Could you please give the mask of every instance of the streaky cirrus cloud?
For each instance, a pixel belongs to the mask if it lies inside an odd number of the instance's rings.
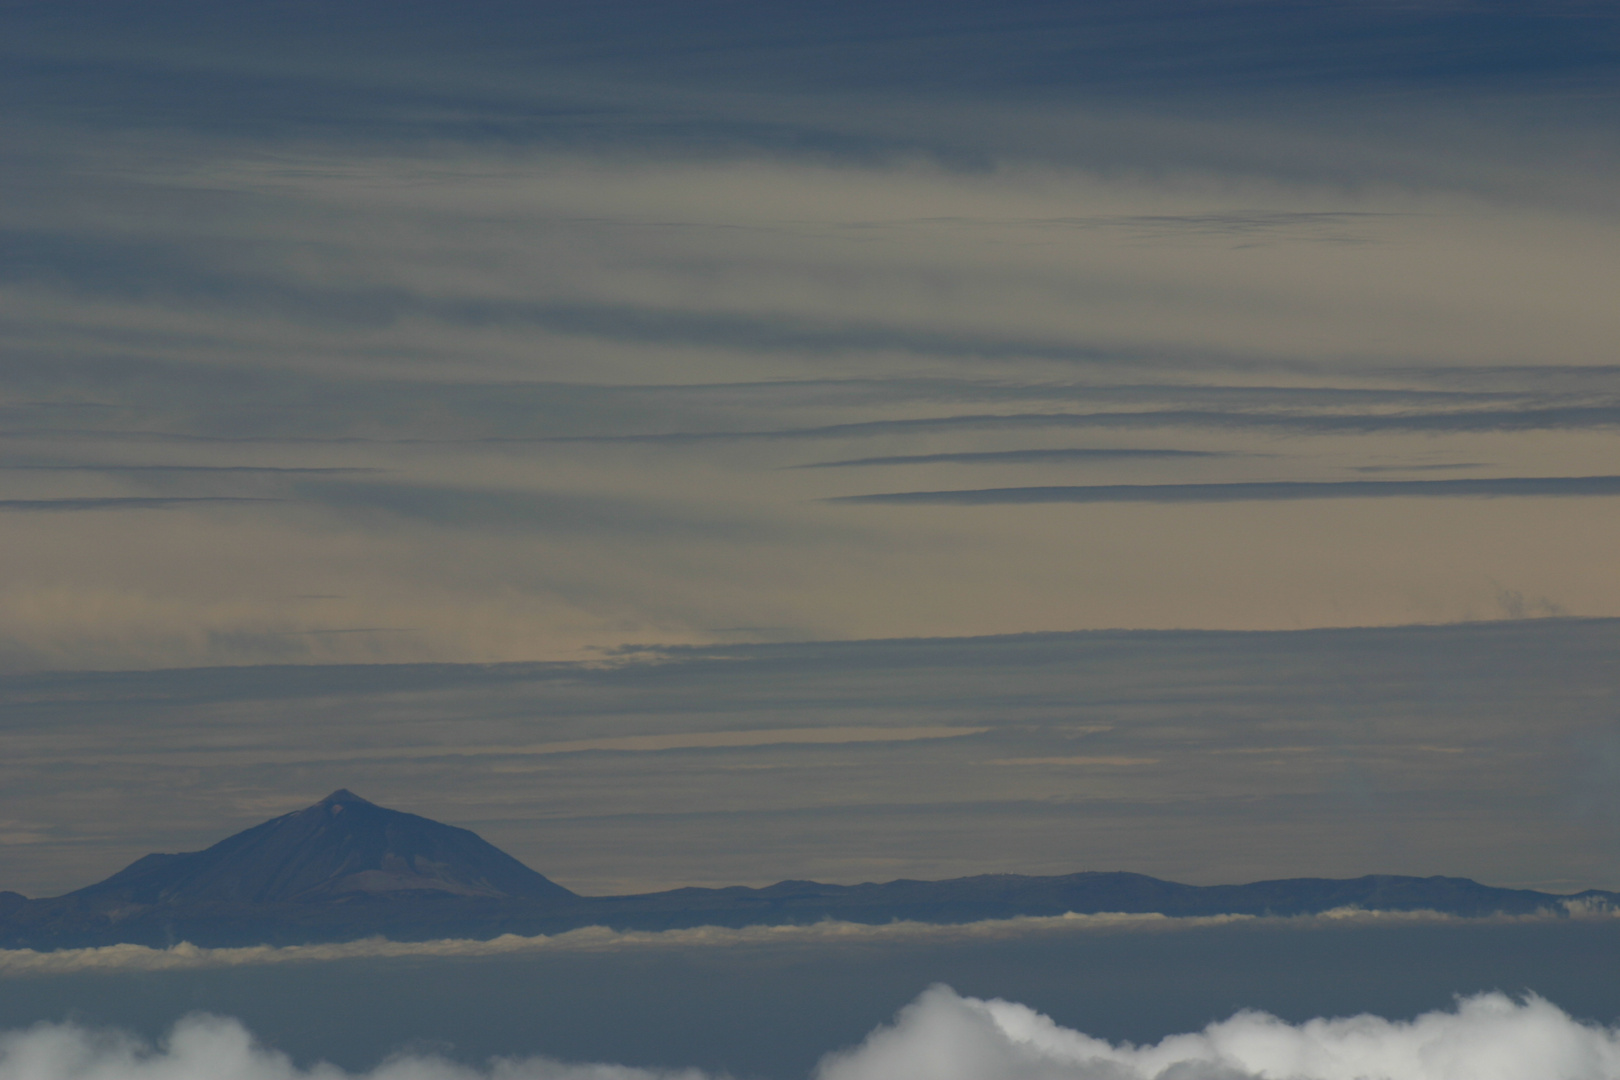
[[[1620,495],[1620,476],[1589,476],[1585,477],[1523,477],[1416,480],[1285,481],[1184,484],[1043,486],[907,492],[838,496],[825,501],[843,503],[888,504],[977,505],[1056,503],[1167,503],[1279,501],[1329,499],[1404,498],[1585,497]]]
[[[1395,1080],[1519,1080],[1532,1076],[1555,1076],[1565,1080],[1611,1080],[1620,1068],[1620,1030],[1580,1022],[1549,1001],[1531,993],[1518,1001],[1498,992],[1463,998],[1452,1010],[1428,1012],[1406,1021],[1363,1015],[1290,1024],[1265,1013],[1244,1011],[1194,1033],[1176,1034],[1150,1045],[1114,1044],[1065,1027],[1019,1003],[961,996],[945,985],[935,985],[854,1048],[829,1053],[814,1070],[814,1080],[1210,1080],[1362,1080],[1369,1076]],[[196,1014],[181,1020],[158,1048],[120,1032],[51,1023],[0,1035],[0,1080],[185,1080],[200,1076],[230,1080],[341,1080],[352,1075],[325,1063],[301,1069],[285,1055],[258,1044],[240,1021]],[[655,1070],[607,1064],[570,1064],[543,1057],[496,1059],[480,1070],[423,1054],[396,1054],[362,1077],[381,1080],[702,1080],[698,1070]]]
[[[113,497],[91,498],[13,499],[0,500],[0,512],[60,513],[82,511],[137,510],[164,510],[203,504],[233,504],[275,501],[256,497],[216,496],[196,496],[192,497]]]
[[[1615,500],[1404,500],[1114,507],[1055,517],[1033,504],[990,514],[852,514],[824,499],[866,492],[852,461],[915,468],[908,490],[966,486],[924,471],[976,466],[974,486],[1111,485],[1330,481],[1350,473],[1482,460],[1505,476],[1585,476],[1613,472],[1617,124],[1620,22],[1606,5],[1312,5],[1194,0],[1058,5],[1042,0],[788,6],[606,0],[587,6],[340,0],[308,20],[182,0],[122,6],[0,3],[7,94],[0,206],[0,501],[8,573],[0,584],[0,669],[37,671],[263,663],[572,661],[629,645],[959,635],[1115,627],[1313,628],[1469,618],[1513,590],[1579,616],[1620,614],[1610,568]],[[1057,452],[1094,434],[1122,454]]]
[[[810,463],[792,467],[804,469],[921,464],[963,464],[976,465],[1104,462],[1118,459],[1199,458],[1228,456],[1220,452],[1154,448],[1044,448],[1038,449],[883,456]]]
[[[1387,413],[1225,412],[1193,409],[1081,413],[1069,412],[974,414],[868,421],[800,428],[745,430],[683,431],[608,435],[557,436],[542,440],[554,442],[625,442],[672,443],[714,441],[805,440],[853,438],[936,432],[1065,429],[1199,428],[1272,431],[1322,435],[1390,433],[1449,433],[1603,429],[1620,426],[1620,406],[1599,405]]]

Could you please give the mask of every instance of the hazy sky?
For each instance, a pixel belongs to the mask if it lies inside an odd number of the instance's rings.
[[[605,891],[684,883],[1119,868],[1207,882],[1299,873],[1444,872],[1546,887],[1619,886],[1616,540],[1620,532],[1620,17],[1612,5],[1571,3],[517,3],[104,3],[0,1],[0,740],[0,885],[39,896],[89,883],[150,848],[194,847],[347,785],[372,800],[474,828],[570,887]]]
[[[0,683],[10,753],[0,763],[9,888],[46,896],[97,880],[149,850],[193,850],[345,785],[379,803],[468,827],[564,885],[587,894],[806,878],[843,881],[1119,868],[1202,884],[1304,875],[1450,874],[1557,891],[1620,886],[1620,747],[1612,659],[1620,647],[1620,621],[1539,620],[1444,627],[1300,632],[1136,632],[674,649],[619,668],[564,664],[311,666],[13,676]]]

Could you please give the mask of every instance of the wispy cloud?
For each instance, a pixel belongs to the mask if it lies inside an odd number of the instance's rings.
[[[472,532],[510,531],[699,538],[734,541],[788,539],[790,529],[773,521],[735,512],[708,510],[659,498],[516,489],[500,490],[466,484],[452,486],[402,482],[310,480],[294,484],[293,494],[303,505],[316,506],[349,519],[379,516]]]
[[[18,512],[51,513],[144,510],[168,510],[211,504],[249,504],[277,502],[282,500],[254,497],[220,496],[177,497],[100,497],[33,499],[0,499],[0,512]]]
[[[318,475],[363,473],[385,471],[380,469],[356,467],[309,467],[175,464],[116,464],[108,463],[40,464],[0,463],[0,470],[20,471],[152,474],[255,475]]]
[[[2,796],[109,839],[34,843],[17,873],[30,889],[64,886],[138,849],[140,820],[172,844],[202,842],[221,790],[269,793],[334,768],[391,791],[450,791],[470,822],[571,821],[560,868],[610,889],[673,879],[687,855],[713,881],[766,872],[751,850],[793,872],[962,869],[955,861],[1163,857],[1169,864],[1461,852],[1518,880],[1612,872],[1573,834],[1499,853],[1451,821],[1529,821],[1557,769],[1492,726],[1501,811],[1474,802],[1483,774],[1436,770],[1403,787],[1412,755],[1362,707],[1359,645],[1302,634],[1267,670],[1287,706],[1262,692],[1238,645],[1159,668],[1146,680],[1088,658],[1147,650],[1138,638],[1015,638],[1018,634],[1111,628],[1258,631],[1620,613],[1611,539],[1617,532],[1614,252],[1620,244],[1617,13],[1602,5],[1100,3],[721,5],[344,2],[304,21],[261,5],[0,3],[7,139],[0,140],[0,451],[0,672],[79,672],[66,683],[7,684],[6,725],[35,725],[0,761]],[[1458,716],[1551,711],[1566,729],[1593,722],[1571,654],[1602,667],[1607,631],[1570,622],[1563,649],[1492,652],[1502,672],[1534,655],[1537,705],[1468,669],[1426,692],[1424,745],[1457,745]],[[519,753],[699,731],[989,727],[971,738],[776,743],[683,753]],[[1291,723],[1355,714],[1340,742],[1279,777],[1264,763],[1194,770],[1187,752],[1294,744]],[[952,513],[860,512],[838,498],[960,505]],[[89,747],[97,763],[69,778],[27,764]],[[1117,758],[1157,765],[989,767],[988,761]],[[1435,823],[1386,840],[1388,806]],[[603,862],[606,849],[635,853],[638,882]],[[1445,808],[1431,819],[1400,799],[1421,788]],[[1211,669],[1250,672],[1233,699]],[[1332,800],[1373,790],[1359,817]],[[1120,505],[1053,515],[1052,501]],[[1196,716],[1180,692],[1227,704]],[[1295,823],[1339,839],[1302,846]]]
[[[1167,410],[1090,413],[1044,413],[968,414],[844,423],[801,428],[673,432],[593,436],[562,436],[548,442],[637,442],[664,443],[848,438],[937,432],[1004,431],[1051,429],[1147,429],[1176,427],[1270,431],[1303,434],[1444,433],[1505,432],[1620,427],[1620,405],[1603,405],[1537,408],[1353,414],[1328,413]]]
[[[876,504],[993,505],[1060,503],[1184,503],[1386,498],[1602,497],[1620,495],[1620,476],[1591,476],[1587,477],[1519,477],[1483,479],[1361,481],[1286,481],[1221,483],[1014,487],[982,489],[903,492],[830,497],[827,502]]]
[[[1398,472],[1448,471],[1484,468],[1489,466],[1485,463],[1417,463],[1352,466],[1351,471],[1367,474]]]
[[[183,764],[198,766],[292,765],[302,762],[372,762],[472,758],[490,759],[503,763],[492,766],[495,772],[517,772],[528,767],[526,759],[589,753],[640,754],[682,750],[717,750],[807,746],[832,747],[955,739],[991,732],[990,726],[900,725],[888,727],[820,727],[671,732],[518,744],[485,744],[458,742],[435,745],[297,750],[224,748],[146,756],[123,754],[99,756],[92,751],[34,758],[39,764]],[[296,633],[408,633],[404,628],[344,628]]]
[[[1231,455],[1213,451],[1119,448],[1058,448],[884,456],[803,464],[791,467],[803,469],[924,464],[958,464],[981,465],[1016,464],[1077,463],[1140,459],[1218,458]]]
[[[1152,765],[1159,764],[1160,759],[1141,757],[1109,756],[1071,756],[1009,758],[993,759],[990,764],[1017,766],[1099,766],[1122,767]]]

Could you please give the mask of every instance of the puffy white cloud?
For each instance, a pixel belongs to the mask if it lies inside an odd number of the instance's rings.
[[[259,1046],[239,1021],[200,1014],[180,1021],[162,1047],[156,1050],[122,1033],[93,1031],[73,1025],[44,1025],[0,1036],[0,1080],[338,1080],[347,1074],[325,1063],[306,1070],[296,1067],[285,1055]],[[375,1080],[524,1080],[699,1080],[697,1071],[666,1073],[609,1065],[568,1065],[540,1058],[494,1065],[486,1075],[439,1058],[401,1055],[384,1062],[369,1075]]]
[[[853,1050],[828,1057],[818,1071],[818,1080],[1180,1080],[1241,1080],[1245,1078],[1317,1080],[1512,1080],[1552,1076],[1595,1080],[1620,1076],[1620,1031],[1579,1023],[1546,1000],[1532,996],[1518,1003],[1499,993],[1460,999],[1454,1011],[1428,1013],[1406,1022],[1366,1015],[1340,1019],[1316,1019],[1295,1026],[1263,1013],[1243,1012],[1196,1033],[1172,1036],[1151,1046],[1114,1045],[1062,1027],[1020,1004],[963,998],[937,985],[904,1010],[892,1026],[879,1029]]]
[[[828,1055],[815,1071],[815,1080],[1371,1080],[1522,1080],[1529,1077],[1604,1080],[1620,1077],[1620,1030],[1581,1023],[1539,996],[1517,1001],[1499,993],[1460,999],[1455,1008],[1400,1022],[1369,1015],[1289,1024],[1265,1013],[1243,1012],[1198,1032],[1171,1036],[1152,1046],[1115,1045],[1069,1029],[1020,1004],[961,997],[946,986],[935,986],[855,1048]],[[349,1075],[327,1064],[302,1070],[280,1053],[258,1046],[240,1022],[224,1018],[197,1015],[181,1021],[164,1044],[155,1049],[128,1036],[69,1025],[44,1025],[0,1036],[0,1080],[344,1080]],[[481,1071],[429,1056],[397,1055],[365,1075],[372,1080],[703,1080],[699,1071],[662,1072],[605,1064],[575,1065],[544,1058],[497,1060]]]

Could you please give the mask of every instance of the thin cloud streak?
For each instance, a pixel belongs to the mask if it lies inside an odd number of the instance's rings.
[[[632,754],[684,750],[722,750],[793,746],[836,747],[859,744],[900,743],[964,738],[994,730],[988,726],[935,725],[927,726],[797,728],[649,734],[512,745],[470,745],[461,743],[412,747],[380,747],[352,750],[318,747],[281,752],[274,749],[202,749],[142,757],[125,754],[104,756],[83,752],[55,757],[36,756],[33,760],[45,764],[89,765],[136,762],[157,766],[181,761],[198,767],[259,764],[265,766],[310,762],[427,760],[463,758],[512,759],[590,753]],[[404,628],[358,628],[298,633],[405,633],[414,631]],[[497,764],[496,772],[512,770]]]
[[[251,504],[280,502],[285,500],[272,498],[225,496],[193,496],[189,497],[109,497],[0,500],[0,512],[22,512],[45,513],[142,510],[168,510],[203,504]]]
[[[1620,405],[1603,405],[1505,410],[1372,414],[1254,413],[1195,410],[1162,410],[1129,412],[976,414],[857,422],[775,430],[694,431],[639,434],[554,436],[528,440],[488,440],[576,443],[669,443],[843,438],[951,431],[1015,430],[1037,428],[1135,428],[1178,427],[1269,430],[1301,434],[1442,433],[1507,432],[1620,427]]]
[[[806,469],[923,464],[1035,464],[1061,462],[1108,461],[1136,459],[1177,459],[1229,457],[1233,455],[1224,452],[1167,449],[1096,448],[1060,448],[886,456],[803,464],[787,467],[793,469]]]
[[[84,463],[80,464],[0,464],[0,470],[8,471],[75,472],[118,474],[221,474],[255,475],[318,475],[385,472],[390,470],[371,467],[300,467],[278,466],[237,466],[174,464],[130,464]]]
[[[1191,503],[1376,498],[1598,497],[1620,495],[1620,476],[1592,476],[1588,477],[1522,477],[1485,479],[1382,481],[1291,481],[1191,484],[1055,486],[905,492],[831,497],[821,501],[837,503],[963,505],[1002,505],[1056,503]]]

